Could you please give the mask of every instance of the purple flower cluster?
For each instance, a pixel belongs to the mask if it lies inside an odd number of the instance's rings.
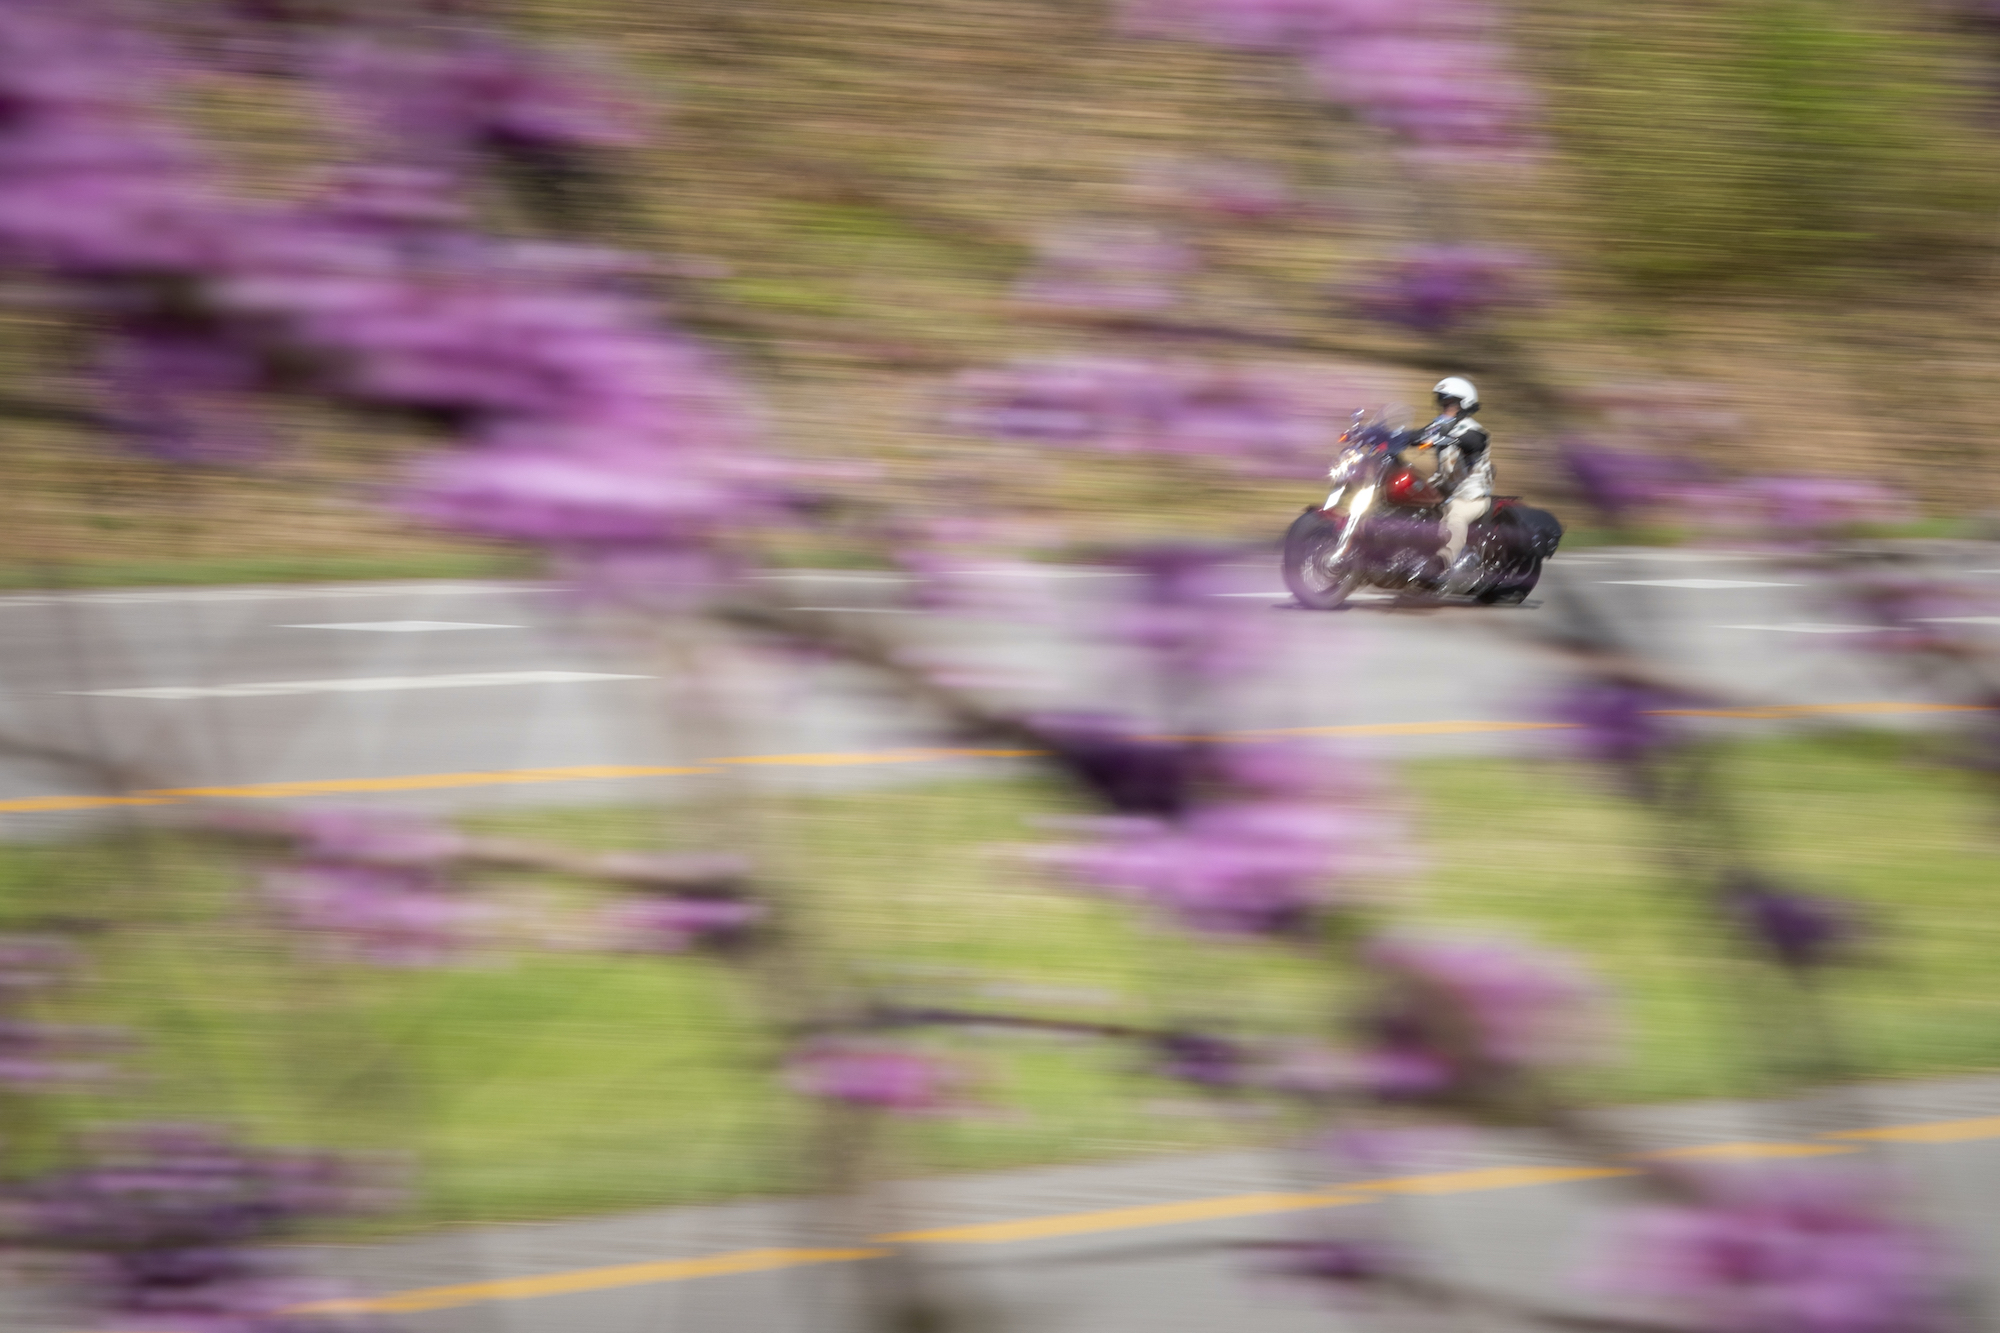
[[[157,119],[153,107],[175,63],[166,50],[88,1],[19,0],[0,9],[0,253],[0,265],[86,278],[169,274],[214,261],[221,254],[214,226],[216,202],[191,145]]]
[[[1298,937],[1332,904],[1332,881],[1352,864],[1351,845],[1358,831],[1355,817],[1314,803],[1269,800],[1199,806],[1176,822],[1135,816],[1096,821],[1100,837],[1096,843],[1046,850],[1045,859],[1083,887],[1159,911],[1190,930],[1228,936]]]
[[[1631,449],[1615,449],[1568,441],[1561,448],[1561,458],[1582,497],[1614,523],[1626,523],[1650,509],[1666,506],[1690,497],[1691,489],[1711,481],[1707,471],[1694,461]]]
[[[1128,0],[1127,26],[1142,34],[1190,38],[1227,46],[1289,54],[1304,63],[1320,93],[1416,147],[1454,149],[1505,146],[1519,143],[1531,101],[1522,83],[1506,69],[1506,50],[1490,36],[1491,19],[1471,0]]]
[[[472,944],[476,927],[490,914],[487,906],[455,891],[445,867],[468,846],[463,835],[431,821],[397,812],[323,807],[294,814],[284,822],[284,831],[296,841],[295,862],[266,875],[266,892],[286,923],[306,933],[333,957],[388,967],[430,967],[452,962]]]
[[[1627,770],[1638,770],[1677,741],[1669,710],[1686,707],[1686,701],[1649,686],[1609,679],[1578,681],[1550,710],[1557,721],[1571,728],[1565,738],[1586,758]]]
[[[628,898],[608,910],[603,923],[604,933],[614,948],[627,952],[654,954],[678,954],[704,949],[726,951],[746,944],[767,914],[763,905],[734,898],[650,895]]]
[[[1257,615],[1226,594],[1231,589],[1224,565],[1233,553],[1221,548],[1186,545],[1159,545],[1123,551],[1117,560],[1135,576],[1127,597],[1105,619],[1105,631],[1113,643],[1137,652],[1158,679],[1176,694],[1192,689],[1211,691],[1256,670],[1266,659],[1273,635],[1268,615]]]
[[[754,430],[746,401],[701,348],[653,324],[642,303],[616,289],[629,261],[603,252],[556,245],[501,245],[404,218],[427,197],[418,176],[394,201],[399,217],[354,216],[352,191],[337,201],[343,211],[278,218],[245,246],[218,298],[242,314],[277,321],[328,365],[323,387],[333,395],[420,413],[454,425],[467,446],[421,462],[402,498],[406,509],[433,522],[494,537],[536,543],[590,566],[703,550],[730,525],[761,517],[773,467],[751,452]]]
[[[1517,1071],[1553,1068],[1597,1057],[1605,1039],[1599,990],[1568,958],[1508,941],[1471,937],[1387,935],[1370,942],[1363,958],[1383,984],[1376,1006],[1364,1016],[1363,1078],[1376,1095],[1391,1099],[1441,1096]]]
[[[94,1141],[85,1164],[11,1187],[5,1200],[14,1244],[67,1254],[79,1298],[111,1328],[146,1333],[281,1333],[329,1326],[289,1314],[297,1306],[337,1295],[323,1284],[294,1278],[267,1246],[312,1221],[378,1207],[388,1200],[348,1165],[333,1157],[270,1152],[240,1147],[219,1130],[200,1125],[152,1125],[119,1130]]]
[[[223,261],[231,242],[228,208],[191,143],[158,118],[156,105],[179,73],[170,52],[96,3],[23,0],[0,9],[0,268],[43,275],[71,287],[54,289],[103,323],[109,336],[95,366],[106,397],[106,423],[125,431],[136,446],[167,459],[196,462],[239,462],[262,447],[261,427],[236,398],[261,378],[260,364],[239,344],[184,318],[162,319],[163,286]]]
[[[1171,818],[1181,813],[1189,803],[1200,758],[1191,743],[1138,733],[1126,719],[1107,713],[1074,712],[1031,716],[1027,722],[1048,748],[1056,764],[1095,797],[1118,814]]]
[[[1857,638],[1856,646],[1879,652],[1968,658],[1979,651],[1966,637],[1964,628],[1993,613],[1992,600],[1916,570],[1888,567],[1840,570],[1833,587],[1838,599],[1862,622],[1880,627],[1879,632]]]
[[[1771,477],[1751,480],[1745,487],[1763,507],[1765,519],[1786,534],[1837,534],[1858,526],[1898,522],[1910,516],[1909,503],[1879,484],[1863,480],[1835,477]]]
[[[1255,1054],[1241,1042],[1195,1031],[1180,1031],[1163,1034],[1154,1042],[1156,1058],[1155,1071],[1161,1076],[1211,1091],[1239,1089],[1253,1074]]]
[[[1795,1168],[1711,1178],[1700,1203],[1643,1207],[1627,1219],[1590,1284],[1608,1293],[1652,1299],[1721,1333],[1932,1333],[1956,1326],[1949,1314],[1950,1262],[1936,1240],[1884,1211],[1882,1181],[1865,1173]]]
[[[293,813],[286,821],[290,834],[298,840],[300,856],[305,860],[396,867],[433,867],[464,853],[468,840],[459,832],[437,822],[401,812],[334,807],[322,807]]]
[[[790,1084],[796,1090],[807,1095],[852,1106],[910,1115],[941,1114],[956,1108],[966,1083],[966,1074],[959,1066],[918,1050],[854,1038],[824,1038],[807,1044],[792,1054],[786,1067]]]
[[[302,865],[270,874],[267,889],[288,924],[324,945],[330,956],[386,967],[415,968],[439,966],[455,961],[472,945],[475,927],[488,913],[485,905],[452,892],[446,879],[431,869],[360,864],[319,863]]]
[[[1353,298],[1358,309],[1367,316],[1426,334],[1436,335],[1452,329],[1489,310],[1520,304],[1528,293],[1523,279],[1529,263],[1525,256],[1510,251],[1464,246],[1421,246],[1407,248],[1384,265],[1381,273],[1357,289]]]
[[[642,139],[635,109],[606,94],[603,73],[561,69],[541,53],[489,34],[471,33],[445,44],[393,44],[359,37],[331,47],[320,60],[319,79],[371,138],[403,160],[448,168],[469,167],[480,153],[548,155],[638,147]]]
[[[637,261],[598,250],[543,243],[498,243],[466,229],[466,155],[627,145],[632,132],[590,84],[559,78],[524,50],[472,40],[450,49],[351,45],[330,56],[321,72],[380,120],[381,138],[401,150],[389,165],[348,171],[315,196],[283,205],[251,205],[219,195],[187,140],[161,126],[162,84],[173,67],[163,52],[87,3],[24,0],[0,16],[0,262],[72,282],[93,311],[110,311],[111,338],[100,360],[115,422],[152,451],[186,461],[237,461],[262,441],[253,396],[282,374],[285,388],[416,414],[456,430],[466,447],[425,460],[403,496],[408,510],[438,523],[497,538],[538,543],[617,590],[717,573],[709,553],[728,525],[766,515],[777,469],[751,452],[754,430],[742,395],[701,349],[655,323],[644,301],[625,290]]]
[[[1266,1247],[1271,1253],[1270,1271],[1276,1276],[1341,1289],[1352,1289],[1380,1279],[1397,1270],[1395,1254],[1386,1244],[1370,1239],[1329,1238],[1292,1242]]]
[[[1724,890],[1724,906],[1738,919],[1747,934],[1781,964],[1800,970],[1833,962],[1854,943],[1858,930],[1851,908],[1831,898],[1784,889],[1751,875],[1738,875]]]

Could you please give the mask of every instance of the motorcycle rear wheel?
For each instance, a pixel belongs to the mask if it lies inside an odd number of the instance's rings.
[[[1333,610],[1342,606],[1362,583],[1362,575],[1351,558],[1330,569],[1324,559],[1339,542],[1340,530],[1309,513],[1295,523],[1285,542],[1282,571],[1287,587],[1297,601],[1308,609]]]
[[[1539,581],[1542,562],[1540,558],[1535,558],[1525,572],[1515,573],[1479,594],[1476,599],[1482,605],[1517,605],[1525,601]]]

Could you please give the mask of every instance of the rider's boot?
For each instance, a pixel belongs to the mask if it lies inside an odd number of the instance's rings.
[[[1443,576],[1438,590],[1447,595],[1464,595],[1469,593],[1477,583],[1482,572],[1480,561],[1474,551],[1468,547],[1462,551]]]

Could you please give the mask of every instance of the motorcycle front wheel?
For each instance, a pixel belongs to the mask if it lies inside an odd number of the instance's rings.
[[[1352,558],[1330,566],[1327,558],[1340,541],[1340,530],[1315,512],[1308,512],[1295,521],[1284,543],[1282,571],[1287,587],[1298,602],[1309,609],[1332,610],[1342,606],[1362,582],[1362,575]]]

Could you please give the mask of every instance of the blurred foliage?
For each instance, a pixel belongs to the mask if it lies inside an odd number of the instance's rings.
[[[1246,160],[1282,173],[1305,205],[1291,220],[1210,233],[1189,318],[1298,341],[1286,358],[1380,381],[1382,398],[1415,402],[1456,351],[1358,320],[1335,294],[1421,228],[1421,211],[1370,133],[1302,97],[1296,73],[1253,57],[1117,34],[1108,4],[1032,0],[684,0],[510,0],[502,10],[553,47],[597,53],[611,80],[658,110],[653,145],[615,163],[605,204],[588,216],[596,238],[666,257],[675,316],[752,370],[783,448],[883,462],[882,499],[907,503],[1008,480],[1024,460],[939,429],[937,384],[956,368],[1107,344],[1071,327],[1021,321],[1005,294],[1035,238],[1061,222],[1144,213],[1135,170],[1183,161]],[[1595,429],[1525,405],[1518,380],[1529,371],[1561,389],[1664,380],[1712,384],[1741,426],[1676,444],[1734,465],[1753,447],[1764,470],[1864,467],[1896,431],[1953,466],[1911,475],[1954,511],[1978,505],[2000,466],[1963,458],[1963,422],[2000,416],[1991,318],[2000,138],[1990,119],[1992,45],[1964,41],[1932,7],[1877,0],[1674,0],[1634,7],[1580,0],[1514,0],[1508,37],[1545,100],[1552,150],[1523,171],[1501,161],[1464,168],[1452,183],[1487,240],[1544,256],[1549,299],[1504,325],[1520,357],[1485,383],[1506,486],[1551,499],[1558,475],[1537,450],[1560,429]],[[310,447],[257,478],[218,472],[181,480],[118,455],[87,427],[17,413],[18,403],[81,404],[80,347],[42,314],[0,320],[0,411],[10,431],[0,476],[18,510],[0,551],[10,582],[39,582],[51,562],[75,565],[65,579],[226,578],[241,560],[336,571],[361,558],[386,576],[491,556],[389,517],[370,503],[411,438],[351,423],[299,422]],[[1144,531],[1272,532],[1315,484],[1155,486],[1159,462],[1064,459],[1038,502],[1116,535]],[[251,192],[283,195],[332,152],[324,120],[271,80],[226,73],[189,92],[186,108]],[[1808,440],[1794,431],[1800,402],[1820,418]],[[842,562],[848,552],[800,550],[786,560]],[[1272,359],[1262,347],[1223,347],[1223,358]]]
[[[253,909],[252,887],[205,845],[174,835],[0,847],[0,929],[117,919],[117,929],[84,940],[97,969],[73,1016],[135,1025],[141,1078],[114,1089],[123,1115],[236,1119],[264,1138],[420,1151],[428,1162],[419,1219],[527,1218],[808,1189],[798,1105],[764,1096],[772,1075],[756,1002],[737,975],[714,961],[506,949],[468,967],[362,973],[316,960]],[[1114,905],[1051,890],[996,849],[1035,839],[1034,822],[1075,806],[1041,782],[993,780],[789,800],[780,819],[784,849],[850,966],[905,1002],[1225,1031],[1284,1031],[1327,1010],[1330,981],[1302,955],[1197,944]],[[1625,1048],[1617,1064],[1584,1074],[1588,1091],[1626,1102],[1776,1092],[1790,1071],[1756,1022],[1772,980],[1660,870],[1663,830],[1606,791],[1598,774],[1558,764],[1440,759],[1413,766],[1423,790],[1482,790],[1487,799],[1425,829],[1426,870],[1408,890],[1414,915],[1456,929],[1501,929],[1576,952],[1615,986]],[[1857,1076],[1910,1076],[1990,1069],[2000,1057],[2000,980],[1994,972],[1987,795],[1965,776],[1924,766],[1921,743],[1890,735],[1735,743],[1722,751],[1729,793],[1754,828],[1767,872],[1856,899],[1872,923],[1868,964],[1831,975]],[[1240,1143],[1277,1123],[1223,1110],[1144,1072],[1139,1052],[1099,1041],[986,1031],[951,1038],[981,1071],[972,1115],[911,1126],[898,1150],[910,1170],[978,1169]],[[689,817],[623,806],[490,815],[478,822],[493,830],[605,848],[689,845],[700,838]],[[562,920],[589,904],[577,886],[520,878],[502,882],[496,900],[563,940]]]
[[[1552,87],[1558,136],[1590,185],[1591,222],[1603,261],[1640,288],[1639,300],[1728,282],[1779,290],[1821,287],[1872,272],[1935,277],[1959,271],[1993,245],[1993,212],[2000,203],[2000,138],[1978,120],[1980,91],[1959,47],[1921,26],[1923,7],[1858,0],[1677,0],[1644,6],[1567,6],[1547,29],[1556,39]]]

